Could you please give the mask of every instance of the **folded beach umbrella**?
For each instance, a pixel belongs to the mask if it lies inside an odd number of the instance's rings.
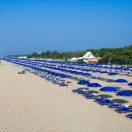
[[[118,79],[116,80],[115,81],[115,82],[120,83],[127,83],[128,81],[124,79]]]
[[[115,95],[120,96],[132,97],[132,90],[123,90],[121,91],[120,91]]]
[[[106,87],[101,88],[100,91],[107,92],[116,92],[120,89],[115,87],[110,86],[106,86]]]
[[[80,80],[78,83],[78,84],[83,85],[88,85],[90,82],[86,80]]]
[[[95,88],[100,87],[102,86],[98,83],[90,83],[86,86],[90,87],[94,87]]]
[[[132,87],[132,82],[130,82],[129,84],[128,82],[128,86]]]

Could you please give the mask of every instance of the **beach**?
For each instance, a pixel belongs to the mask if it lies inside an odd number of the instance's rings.
[[[20,68],[5,62],[0,65],[0,84],[1,82],[0,91],[0,132],[98,132],[132,132],[132,121],[126,118],[123,114],[119,114],[108,108],[103,106],[101,106],[90,100],[87,100],[81,96],[72,93],[72,90],[79,86],[73,81],[68,87],[61,87],[45,80],[39,77],[27,72],[23,75],[19,75],[18,72],[22,70]]]

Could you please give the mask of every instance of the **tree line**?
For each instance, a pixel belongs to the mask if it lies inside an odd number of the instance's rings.
[[[48,58],[52,59],[56,59],[67,60],[73,57],[80,57],[84,55],[87,51],[91,51],[96,57],[100,57],[101,58],[99,62],[97,63],[104,64],[109,64],[107,63],[116,64],[131,64],[132,66],[132,44],[130,45],[125,47],[119,48],[109,48],[93,49],[77,51],[72,52],[72,51],[63,52],[53,51],[47,51],[39,53],[35,52],[32,53],[27,55],[28,58],[35,58],[40,59],[38,58],[46,59]]]

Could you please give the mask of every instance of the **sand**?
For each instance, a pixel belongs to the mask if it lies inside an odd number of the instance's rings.
[[[131,132],[132,128],[132,121],[124,117],[124,114],[119,114],[108,108],[103,106],[101,106],[90,100],[87,100],[80,96],[72,93],[72,89],[77,87],[77,84],[74,82],[67,87],[60,87],[34,75],[30,73],[26,73],[25,75],[20,75],[16,73],[21,69],[14,66],[3,62],[0,66],[0,125],[0,132],[98,132]]]

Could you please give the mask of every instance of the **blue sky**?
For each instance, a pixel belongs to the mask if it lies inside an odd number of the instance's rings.
[[[87,49],[91,48],[114,47],[121,47],[126,45],[132,43],[132,0],[0,0],[0,54],[4,54],[29,53],[35,51],[55,50],[62,51]]]

